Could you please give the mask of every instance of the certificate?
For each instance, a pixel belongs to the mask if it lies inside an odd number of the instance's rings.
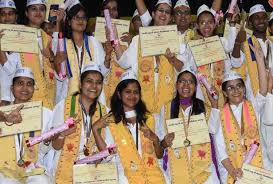
[[[42,102],[40,101],[35,101],[37,102],[32,102],[24,103],[24,105],[23,109],[21,109],[20,113],[22,117],[22,122],[17,124],[13,124],[12,126],[7,126],[4,122],[0,122],[0,137],[21,133],[33,131],[41,130],[42,122]],[[12,105],[1,107],[0,106],[0,111],[1,111],[8,114],[9,113],[16,108],[22,104],[15,104],[17,105]]]
[[[96,168],[95,165],[96,164],[86,164],[74,165],[73,168],[73,184],[118,184],[118,175],[116,165],[115,163],[104,163],[102,164],[98,164]]]
[[[106,42],[106,37],[105,28],[106,24],[105,23],[105,18],[101,17],[97,17],[96,19],[95,36],[99,41],[103,43]],[[130,25],[130,21],[126,20],[118,19],[111,19],[113,24],[116,26],[119,38],[121,37],[123,33],[128,32],[129,32]],[[121,42],[122,45],[126,45],[127,47],[127,43],[123,42]]]
[[[3,30],[3,36],[1,39],[1,50],[4,51],[22,52],[29,53],[38,53],[38,52],[37,29],[35,28],[28,27],[23,25],[17,25],[19,24],[14,25],[10,24],[0,24],[0,30]]]
[[[191,145],[207,143],[211,141],[210,140],[207,122],[206,121],[205,116],[203,113],[199,115],[194,115],[190,117],[190,121],[188,131],[188,138],[186,138],[190,141]],[[170,133],[174,132],[175,136],[172,146],[173,149],[178,148],[185,147],[184,143],[183,145],[184,140],[186,140],[184,129],[184,125],[183,120],[182,118],[175,118],[177,119],[172,119],[166,120],[167,127],[168,133]],[[185,121],[187,121],[188,117],[184,117]]]
[[[196,40],[195,40],[188,42],[190,48],[194,58],[195,62],[197,66],[200,66],[223,60],[225,60],[227,57],[222,44],[220,40],[219,36],[215,36],[207,38]]]
[[[239,180],[236,182],[239,184],[273,184],[273,172],[263,169],[246,164],[244,164],[242,168],[243,173],[243,177]]]
[[[140,40],[142,57],[148,56],[152,56],[165,54],[167,48],[168,48],[174,53],[178,53],[179,49],[179,36],[177,30],[177,26],[175,25],[171,25],[169,26],[158,26],[140,27],[139,33],[140,37]]]
[[[226,20],[224,32],[224,37],[227,38],[228,38],[230,27],[228,20]],[[246,34],[247,34],[247,38],[252,36],[253,35],[253,31],[247,28],[245,28]],[[239,24],[237,24],[235,26],[236,28],[237,34],[241,28],[241,25]]]

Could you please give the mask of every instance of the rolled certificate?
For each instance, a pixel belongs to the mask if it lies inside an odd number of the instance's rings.
[[[112,25],[112,22],[109,11],[108,9],[104,9],[104,14],[106,25],[106,26],[109,30],[110,36],[109,34],[110,40],[112,45],[116,45],[118,44],[118,40],[116,39]]]
[[[207,80],[207,79],[204,75],[200,74],[197,74],[197,78],[199,82],[203,84],[208,90],[209,91],[211,96],[216,100],[218,99],[218,96],[215,90],[213,90],[212,86],[211,86]]]
[[[96,161],[104,158],[110,156],[110,155],[115,153],[116,145],[111,145],[104,150],[98,153],[91,156],[86,157],[82,159],[76,161],[75,164],[90,164],[95,162]]]
[[[258,142],[254,141],[250,146],[250,148],[248,152],[245,157],[244,162],[245,164],[249,164],[252,160],[256,152],[257,151],[260,144]]]
[[[232,14],[236,13],[234,11],[237,4],[237,0],[231,0],[231,2],[229,6],[228,13]]]
[[[65,123],[59,126],[44,133],[39,136],[34,137],[32,138],[28,138],[30,139],[26,140],[27,147],[30,147],[41,142],[54,136],[69,129],[69,128],[73,128],[71,127],[75,126],[75,123],[73,118],[69,118],[69,119],[65,121]]]
[[[65,60],[61,62],[60,65],[61,69],[60,67],[60,73],[58,74],[60,78],[61,79],[65,79],[67,75],[66,74],[66,60]],[[65,41],[62,36],[63,35],[60,35],[58,41],[58,47],[60,52],[62,52],[66,51],[65,48],[64,43],[65,45],[64,41]]]

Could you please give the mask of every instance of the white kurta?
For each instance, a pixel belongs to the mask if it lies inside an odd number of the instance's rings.
[[[13,52],[8,54],[6,51],[7,61],[3,64],[5,65],[0,65],[0,78],[1,78],[0,82],[1,90],[0,95],[1,93],[1,100],[8,101],[10,102],[14,100],[11,90],[12,81],[16,70],[17,70],[17,68],[21,67],[21,65],[20,54],[18,53]]]
[[[264,168],[268,170],[273,171],[273,135],[272,137],[273,129],[273,113],[272,115],[273,109],[273,96],[271,93],[266,96],[266,102],[265,106],[264,111],[261,118],[261,127],[260,127],[262,135],[263,154]]]
[[[105,53],[101,43],[94,37],[93,36],[89,36],[88,39],[89,39],[89,43],[93,45],[91,46],[94,48],[92,61],[96,63],[99,67],[104,77],[109,73],[110,69],[106,68],[104,64],[105,58]],[[56,104],[67,97],[69,81],[69,80],[73,80],[73,78],[71,79],[66,78],[62,80],[63,79],[60,79],[58,75],[55,74],[56,80],[57,78],[56,95]],[[100,102],[104,105],[106,104],[105,101],[104,93],[102,93],[100,97]],[[82,47],[77,47],[78,51],[78,58],[81,58],[82,51]],[[81,68],[81,72],[83,71],[84,67],[84,63],[83,61]],[[79,62],[77,61],[69,61],[72,62]],[[80,77],[80,72],[79,75]]]
[[[220,110],[218,110],[219,116],[218,114],[219,119],[215,122],[211,122],[220,128],[219,129],[213,136],[215,144],[215,147],[220,175],[221,181],[223,184],[227,183],[228,172],[227,171],[221,163],[224,160],[228,158],[228,155],[226,147],[225,140],[223,133],[222,126],[219,124],[223,123],[220,118]],[[258,126],[260,134],[260,138],[262,139],[263,135],[260,128],[260,116],[263,112],[266,98],[259,93],[258,93],[256,97],[252,102],[251,100],[256,115]],[[231,109],[235,117],[237,122],[238,122],[240,127],[241,127],[241,118],[242,108],[243,102],[238,105],[239,106],[233,105],[231,105]],[[262,148],[262,152],[264,151]]]
[[[50,148],[51,150],[51,145],[47,146],[42,141],[39,146],[38,155],[38,159],[36,163],[38,165],[45,168],[45,174],[39,175],[29,176],[26,181],[26,184],[52,184],[51,179],[49,174],[48,176],[48,165],[49,163],[44,161],[49,161],[51,160],[47,160],[48,155]],[[42,129],[42,133],[48,130],[50,123],[52,119],[52,111],[47,108],[43,107],[43,112],[42,116],[43,118]],[[0,173],[0,184],[20,184],[20,182],[14,179],[5,177]],[[19,142],[18,137],[17,135],[14,135],[15,142],[16,156],[16,158],[17,162],[20,158],[20,145],[22,145],[22,142]],[[22,134],[19,135],[21,141],[23,140],[22,138]]]
[[[165,127],[165,122],[166,120],[164,116],[165,114],[165,107],[163,106],[160,111],[160,114],[155,117],[156,122],[155,131],[160,140],[163,140],[167,133]],[[205,184],[218,184],[219,182],[214,164],[212,163],[209,168],[209,171],[207,172],[211,172],[211,174]],[[212,123],[210,122],[214,122],[218,117],[218,112],[213,109],[212,109],[208,123],[209,127],[209,132],[216,132],[215,127],[211,126]],[[163,159],[160,159],[159,162],[162,171],[163,171],[166,181],[166,183],[171,183],[172,178],[171,177],[171,173],[170,169],[169,162],[168,163],[167,169],[168,170],[164,171],[163,166]],[[190,112],[190,110],[192,106],[190,106],[184,112],[183,110],[179,113],[183,113],[184,116],[188,116]],[[188,153],[188,156],[191,157],[191,147],[190,145],[187,149]]]

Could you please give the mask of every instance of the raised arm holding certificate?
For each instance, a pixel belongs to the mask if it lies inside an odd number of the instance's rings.
[[[90,184],[118,184],[118,175],[116,165],[115,163],[105,163],[101,164],[98,164],[96,167],[95,164],[86,164],[74,165],[73,168],[73,184],[87,183]]]
[[[1,50],[4,51],[20,52],[33,53],[38,53],[38,52],[37,29],[21,25],[15,24],[17,25],[9,24],[0,24],[0,30],[3,30],[3,34],[4,34],[1,39]]]
[[[184,143],[187,138],[189,142],[190,140],[190,145],[201,144],[205,143],[210,142],[209,134],[208,130],[208,126],[206,122],[205,116],[203,113],[199,115],[195,115],[191,116],[188,129],[188,137],[186,138],[184,130],[184,126],[183,119],[181,118],[172,119],[166,120],[167,127],[168,133],[172,133],[173,132],[175,133],[175,137],[173,141],[172,147],[173,149],[178,148],[185,147]],[[187,118],[188,117],[184,118],[187,119]]]
[[[225,60],[227,57],[220,39],[219,36],[212,36],[212,37],[196,40],[195,40],[188,42],[188,44],[190,48],[196,64],[198,66],[206,65],[212,63],[223,60]]]
[[[102,17],[97,17],[96,20],[95,35],[96,39],[103,43],[106,42],[106,38],[105,27],[106,26],[105,19]],[[130,25],[130,21],[126,20],[118,19],[111,19],[113,25],[114,24],[116,26],[119,38],[121,37],[123,33],[129,32]],[[120,43],[123,45],[127,45],[127,43],[123,42]]]
[[[140,36],[140,40],[142,57],[148,56],[152,56],[165,54],[167,48],[169,48],[170,49],[172,53],[178,53],[179,49],[179,38],[176,25],[172,25],[168,26],[158,26],[140,27],[139,34]]]
[[[17,124],[14,124],[11,126],[6,125],[4,122],[0,122],[0,137],[16,134],[21,133],[33,131],[41,130],[42,124],[42,104],[41,100],[36,102],[32,102],[24,103],[24,105],[23,109],[21,109],[20,113],[22,117],[22,122]],[[23,105],[21,104],[15,104],[17,105],[12,105],[1,107],[0,106],[0,111],[1,111],[8,114],[9,113],[20,105]]]
[[[239,184],[272,184],[273,182],[273,172],[263,169],[246,164],[244,164],[242,168],[243,173],[243,177],[235,183]]]

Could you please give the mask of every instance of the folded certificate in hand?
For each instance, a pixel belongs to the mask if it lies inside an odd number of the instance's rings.
[[[115,163],[105,163],[101,164],[98,164],[96,168],[95,164],[88,164],[74,165],[73,168],[73,184],[118,184],[118,177],[116,165]]]
[[[105,18],[101,17],[97,17],[96,19],[95,36],[99,41],[103,43],[106,42],[106,37],[105,28],[106,24],[105,22]],[[130,21],[126,20],[118,19],[111,19],[113,24],[116,26],[119,38],[121,37],[123,33],[129,32],[130,25]],[[128,45],[127,43],[121,42],[122,45]]]
[[[246,164],[244,164],[242,168],[243,173],[243,177],[239,180],[236,182],[239,184],[273,184],[273,172],[263,169]]]
[[[38,53],[37,29],[29,27],[22,25],[14,24],[16,25],[10,24],[0,24],[0,30],[3,30],[3,36],[1,39],[1,50],[4,51],[22,52],[29,53]]]
[[[214,36],[212,37],[207,38],[196,40],[195,40],[188,42],[190,48],[196,64],[198,66],[200,66],[223,60],[225,60],[227,57],[222,44],[220,40],[219,36]]]
[[[33,131],[41,130],[42,124],[42,102],[40,101],[35,101],[37,102],[32,102],[24,103],[24,105],[23,109],[21,109],[20,113],[22,117],[22,122],[17,124],[13,124],[12,126],[7,126],[4,122],[0,122],[0,137],[16,134],[21,133]],[[15,104],[17,105],[12,105],[1,107],[0,106],[0,111],[4,112],[4,113],[8,114],[22,104]]]
[[[152,56],[165,54],[167,48],[168,48],[174,53],[178,53],[179,49],[179,38],[176,25],[171,25],[169,26],[158,26],[140,27],[140,32],[139,30],[141,49],[142,57],[148,56]]]
[[[190,117],[190,120],[188,132],[188,138],[186,138],[190,141],[190,145],[201,144],[210,142],[208,127],[207,123],[206,122],[205,116],[203,113],[199,115],[194,115]],[[182,118],[175,118],[177,119],[172,119],[166,120],[167,127],[168,133],[172,133],[173,132],[175,133],[175,137],[173,141],[172,147],[173,149],[178,148],[185,147],[184,142],[186,140],[184,128],[184,123]],[[187,121],[188,117],[184,117],[185,121]]]

